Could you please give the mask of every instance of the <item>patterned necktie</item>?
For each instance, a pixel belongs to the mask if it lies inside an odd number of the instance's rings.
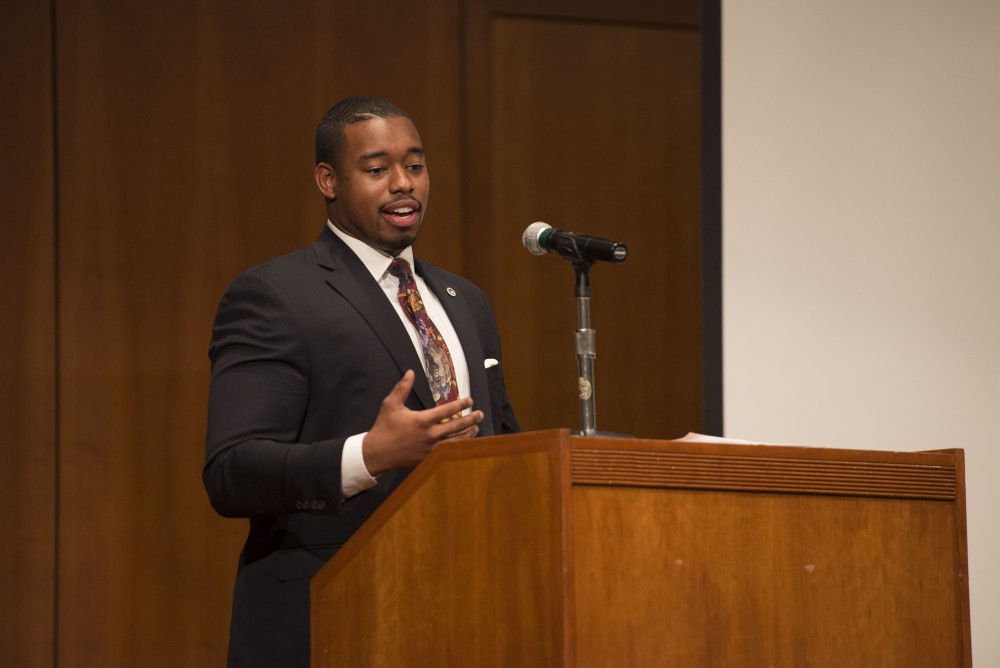
[[[424,364],[433,397],[437,405],[458,399],[458,387],[451,356],[446,343],[428,315],[407,261],[397,258],[390,264],[388,271],[399,279],[397,297],[404,311],[418,333],[424,353]]]

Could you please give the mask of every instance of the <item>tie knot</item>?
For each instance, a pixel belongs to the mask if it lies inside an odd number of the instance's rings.
[[[405,259],[399,258],[395,258],[388,267],[388,272],[392,274],[401,280],[404,280],[411,275],[411,271],[409,263]]]

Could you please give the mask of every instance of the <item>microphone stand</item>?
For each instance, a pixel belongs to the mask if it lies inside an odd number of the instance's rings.
[[[590,313],[591,288],[589,271],[594,261],[580,258],[571,260],[575,271],[575,295],[577,300],[578,328],[575,333],[576,351],[578,362],[578,386],[581,422],[580,432],[573,431],[575,435],[589,436],[632,437],[629,435],[610,432],[599,432],[596,428],[596,417],[594,367],[594,360],[596,356],[596,331],[591,328]]]

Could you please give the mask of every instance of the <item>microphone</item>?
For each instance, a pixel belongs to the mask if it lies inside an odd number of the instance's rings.
[[[628,251],[627,246],[623,243],[597,237],[594,237],[556,229],[543,222],[535,222],[527,227],[522,236],[522,243],[529,252],[535,255],[543,255],[547,252],[554,252],[569,260],[600,261],[619,263],[627,259]]]

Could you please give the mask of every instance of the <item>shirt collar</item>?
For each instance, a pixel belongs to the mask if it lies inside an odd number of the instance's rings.
[[[360,240],[345,233],[328,220],[327,224],[331,231],[347,244],[368,270],[376,281],[381,281],[394,257],[378,249],[372,247]],[[400,253],[398,257],[407,261],[412,270],[415,274],[415,267],[412,247],[407,247]]]

